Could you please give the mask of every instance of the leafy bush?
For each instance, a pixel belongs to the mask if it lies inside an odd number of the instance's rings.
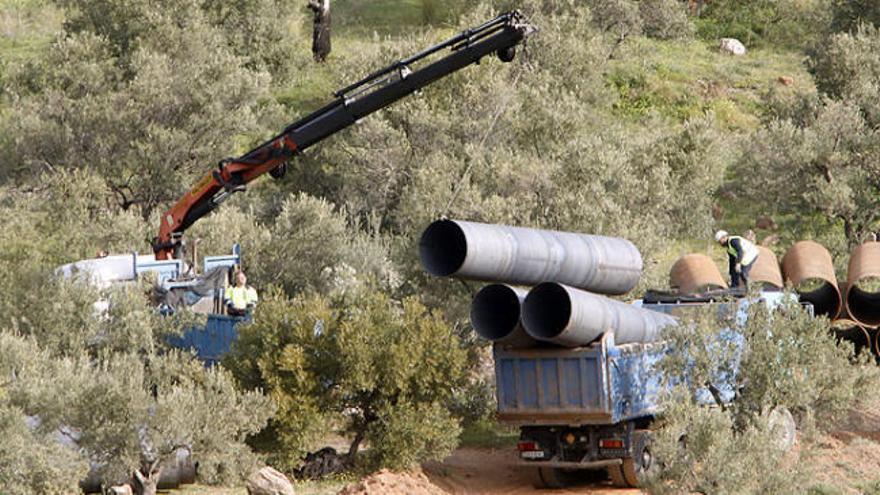
[[[832,98],[859,107],[867,118],[868,122],[875,126],[880,122],[880,28],[869,25],[862,25],[854,33],[839,33],[831,36],[815,49],[808,60],[808,66],[815,79],[817,89]]]
[[[803,493],[809,485],[808,471],[810,451],[816,446],[814,433],[827,431],[852,407],[862,402],[879,382],[880,373],[867,356],[854,357],[852,348],[845,345],[838,347],[828,330],[829,322],[823,318],[814,318],[794,303],[786,303],[773,311],[763,304],[752,304],[747,309],[748,319],[744,325],[730,310],[719,319],[717,307],[702,310],[686,323],[669,330],[670,346],[676,350],[661,361],[660,368],[670,382],[680,384],[666,399],[654,450],[661,469],[651,477],[651,493],[676,493],[697,491],[707,493]],[[800,431],[798,455],[784,455],[775,439],[768,412],[780,405],[793,412]],[[716,407],[705,407],[706,389],[736,394],[730,402],[715,399]]]
[[[678,0],[642,0],[639,4],[640,13],[643,22],[645,34],[650,37],[660,39],[678,39],[690,37],[693,33],[693,27],[687,15],[687,7],[685,3]]]
[[[758,0],[746,2],[735,0],[714,0],[706,3],[700,18],[696,21],[697,31],[700,36],[712,43],[723,37],[737,38],[749,47],[772,45],[781,45],[799,49],[816,40],[827,30],[832,13],[828,2],[824,0]]]
[[[303,454],[333,425],[339,425],[351,438],[350,459],[355,460],[362,442],[369,442],[370,448],[359,464],[369,468],[388,467],[401,468],[423,460],[440,458],[454,447],[459,433],[458,420],[451,415],[449,404],[454,391],[464,383],[465,355],[452,331],[442,318],[413,299],[396,302],[380,292],[365,290],[336,296],[302,295],[290,300],[279,292],[271,293],[257,308],[254,324],[242,328],[238,344],[226,363],[246,388],[263,388],[278,405],[278,413],[254,443],[270,452],[273,462],[287,469],[295,468]]]

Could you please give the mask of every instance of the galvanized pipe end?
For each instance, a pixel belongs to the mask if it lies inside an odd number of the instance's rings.
[[[451,220],[439,220],[430,224],[421,236],[419,244],[419,252],[421,263],[428,273],[435,276],[449,276],[455,273],[462,267],[467,255],[467,242],[465,234],[457,223]]]
[[[540,340],[551,341],[558,337],[568,328],[572,314],[572,301],[567,291],[562,285],[555,283],[543,283],[533,288],[528,294],[523,304],[522,315],[523,325],[530,336]]]
[[[525,331],[521,324],[521,305],[527,291],[502,284],[490,284],[480,290],[475,296],[472,303],[470,315],[472,325],[478,335],[488,340],[501,344],[518,347],[527,347],[537,344]]]

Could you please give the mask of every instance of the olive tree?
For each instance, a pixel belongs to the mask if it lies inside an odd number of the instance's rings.
[[[316,444],[331,425],[340,426],[351,442],[346,460],[368,468],[388,467],[403,468],[413,463],[442,457],[455,446],[459,430],[458,420],[450,412],[452,394],[465,382],[465,354],[452,330],[439,314],[428,310],[415,299],[396,301],[379,291],[364,287],[327,296],[304,294],[291,299],[278,292],[272,293],[257,307],[254,323],[243,328],[235,351],[225,362],[247,388],[262,387],[278,405],[278,414],[270,421],[269,429],[254,439],[257,445],[269,450],[276,463],[291,469],[297,465],[301,456]],[[363,441],[371,446],[364,455],[358,456]]]
[[[861,242],[865,234],[875,229],[878,221],[877,195],[880,188],[880,169],[877,165],[878,152],[876,131],[853,102],[824,100],[801,119],[776,119],[760,129],[751,137],[736,167],[744,197],[772,209],[801,216],[815,215],[826,216],[838,225],[850,246]]]
[[[23,180],[45,172],[82,168],[93,169],[108,181],[118,205],[124,209],[138,206],[146,217],[156,207],[180,196],[193,181],[224,156],[217,153],[235,154],[236,149],[228,146],[232,136],[247,136],[262,129],[260,119],[265,110],[258,100],[266,96],[271,78],[269,73],[250,67],[247,59],[235,53],[220,30],[205,20],[206,15],[190,2],[174,3],[175,8],[151,2],[84,2],[74,11],[80,14],[69,21],[68,31],[60,35],[41,58],[12,70],[5,89],[9,96],[10,115],[4,121],[2,146],[6,167],[3,173]]]
[[[731,302],[725,311],[710,307],[682,319],[682,324],[667,330],[668,345],[675,350],[664,357],[657,366],[667,383],[674,386],[664,401],[654,446],[655,461],[662,467],[648,481],[651,493],[701,492],[706,493],[803,493],[809,485],[809,459],[817,438],[814,433],[826,432],[849,410],[862,402],[876,385],[880,376],[867,355],[855,356],[852,346],[836,344],[826,318],[815,318],[792,301],[772,309],[763,303],[754,303],[735,311],[736,302]],[[781,406],[790,410],[798,425],[800,437],[797,457],[786,455],[781,444],[775,440],[778,430],[770,411]]]

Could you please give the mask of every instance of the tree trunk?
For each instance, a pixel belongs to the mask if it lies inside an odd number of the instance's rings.
[[[331,27],[330,0],[309,0],[308,4],[308,8],[314,12],[312,48],[313,57],[315,61],[321,63],[325,61],[331,50]]]
[[[349,451],[346,456],[348,464],[351,466],[354,462],[354,460],[358,452],[360,444],[361,444],[365,436],[363,431],[359,430],[356,434],[354,439],[350,445]]]
[[[161,475],[162,467],[155,468],[136,470],[134,473],[134,477],[132,485],[133,491],[135,495],[157,495],[157,486]],[[146,475],[141,472],[144,470],[148,471]]]

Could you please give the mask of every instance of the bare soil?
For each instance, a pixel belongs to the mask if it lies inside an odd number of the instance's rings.
[[[543,490],[532,488],[533,470],[516,465],[518,452],[512,448],[498,449],[460,448],[442,462],[427,463],[419,470],[402,473],[382,471],[347,487],[340,493],[346,495],[370,495],[374,494],[407,495],[471,494],[494,495],[509,494],[518,495],[529,494],[568,495],[588,493],[592,495],[636,495],[642,493],[638,490],[613,488],[608,481],[587,483],[564,490]],[[837,430],[821,438],[817,454],[809,460],[817,489],[813,493],[880,493],[874,491],[880,484],[880,399],[873,404],[852,412]]]
[[[640,490],[627,490],[615,489],[607,482],[585,483],[566,490],[539,490],[532,487],[532,469],[516,466],[517,452],[513,449],[497,450],[493,449],[459,448],[444,461],[425,464],[422,469],[400,473],[395,473],[383,470],[343,489],[339,495],[432,495],[451,494],[512,495],[531,494],[566,495],[588,493],[598,495],[627,495],[640,494]]]

